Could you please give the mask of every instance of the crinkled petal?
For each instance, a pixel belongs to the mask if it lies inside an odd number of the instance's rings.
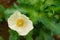
[[[24,36],[28,34],[33,28],[33,26],[32,21],[28,20],[28,22],[25,22],[28,24],[23,27],[18,28],[18,30],[16,30],[19,34],[20,35]]]
[[[19,11],[15,11],[8,19],[8,24],[9,28],[18,32],[18,34],[24,36],[28,34],[33,28],[33,24],[31,20],[29,20],[29,18],[23,14],[22,15]],[[24,21],[24,26],[20,27],[19,28],[16,24],[16,20],[19,19],[20,18],[24,19],[25,23]]]

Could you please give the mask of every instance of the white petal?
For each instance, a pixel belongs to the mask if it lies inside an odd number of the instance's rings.
[[[28,34],[33,28],[33,24],[31,20],[28,20],[30,19],[26,16],[22,14],[18,11],[14,12],[8,19],[8,24],[9,28],[18,32],[20,34],[18,35],[24,36]],[[18,27],[16,24],[16,20],[19,19],[20,18],[24,19],[25,22],[23,27]]]
[[[21,13],[18,11],[14,12],[8,19],[8,22],[9,28],[14,29],[15,25],[16,27],[16,21],[15,23],[16,19],[17,19],[21,17]]]
[[[28,34],[33,28],[33,25],[31,21],[29,19],[27,23],[26,21],[27,25],[26,26],[18,28],[18,30],[15,30],[20,34],[18,35],[24,36]]]

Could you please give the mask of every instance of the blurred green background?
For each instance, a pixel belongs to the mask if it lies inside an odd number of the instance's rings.
[[[60,0],[0,0],[0,37],[1,35],[0,40],[60,40]],[[30,32],[29,33],[27,36],[23,36],[23,37],[18,35],[17,32],[13,31],[15,30],[10,30],[8,27],[7,20],[9,17],[15,10],[20,10],[18,11],[23,12],[21,13],[27,16],[32,20],[34,27],[34,29]]]

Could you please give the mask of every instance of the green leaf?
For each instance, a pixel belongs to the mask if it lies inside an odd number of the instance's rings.
[[[56,7],[55,6],[54,11],[58,13],[60,12],[60,6]]]
[[[15,9],[16,10],[17,10],[24,14],[26,14],[26,10],[25,10],[21,8],[19,8],[19,7],[15,2],[13,6]]]
[[[43,36],[40,34],[41,35],[37,36],[36,40],[43,40]]]
[[[12,8],[10,8],[5,11],[4,12],[5,20],[6,20],[11,16],[9,15],[13,14],[16,9]]]
[[[5,9],[1,4],[0,6],[0,10],[3,14],[5,10]]]
[[[52,36],[47,34],[44,34],[44,40],[54,40]]]
[[[3,39],[0,35],[0,40],[4,40]]]
[[[38,35],[36,39],[39,40],[54,40],[52,36],[51,35],[44,32],[44,30],[40,30],[39,33],[40,31],[39,37]]]
[[[17,0],[17,2],[27,4],[32,5],[30,4],[34,4],[38,1],[36,0]]]
[[[58,32],[53,33],[56,34],[59,39],[60,37],[60,33]],[[56,24],[59,28],[60,26],[60,22]]]
[[[10,33],[9,40],[20,40],[19,37],[18,33],[16,31],[12,30],[10,30],[9,33]]]
[[[49,20],[49,18],[43,13],[42,12],[39,16],[41,22],[49,29],[53,32],[58,33],[59,34],[60,32],[59,29],[60,31],[59,27],[60,29],[60,26],[57,26],[53,21]]]
[[[39,19],[38,20],[38,16],[37,12],[33,11],[32,10],[29,14],[29,18],[32,20],[33,24],[36,24]],[[37,18],[37,19],[36,20],[36,18]]]
[[[32,35],[33,31],[31,31],[26,37],[25,35],[26,40],[33,40]]]
[[[40,8],[40,2],[39,1],[34,5],[30,5],[29,1],[28,4],[22,2],[22,4],[21,2],[19,6],[18,4],[19,7],[25,9],[30,9],[26,11],[28,11],[32,9],[33,10],[37,10],[37,12]],[[23,1],[25,0],[21,0]]]
[[[54,0],[55,5],[60,6],[60,0]]]
[[[48,5],[51,5],[55,2],[52,0],[47,0],[44,2]]]

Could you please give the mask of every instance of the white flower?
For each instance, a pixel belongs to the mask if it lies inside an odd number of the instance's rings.
[[[28,34],[33,28],[33,25],[31,20],[29,20],[29,18],[23,14],[22,15],[19,11],[15,11],[8,19],[8,24],[9,28],[16,31],[19,35],[24,36]]]

